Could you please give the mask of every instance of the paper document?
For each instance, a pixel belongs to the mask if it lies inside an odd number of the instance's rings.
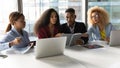
[[[17,50],[22,54],[24,54],[28,52],[32,47],[33,46],[28,46],[24,48],[18,48]]]
[[[61,36],[66,36],[67,38],[66,46],[67,44],[67,46],[71,46],[75,45],[75,43],[74,45],[75,41],[81,38],[81,33],[76,33],[74,34],[64,34]]]
[[[28,52],[32,47],[32,46],[27,45],[29,46],[22,48],[11,48],[1,51],[2,54],[24,54]]]

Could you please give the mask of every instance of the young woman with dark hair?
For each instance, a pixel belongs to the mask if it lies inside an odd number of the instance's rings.
[[[4,38],[0,41],[0,50],[4,50],[10,48],[23,48],[29,45],[30,43],[29,39],[28,34],[25,30],[23,30],[26,24],[25,22],[25,18],[23,14],[19,12],[13,12],[9,15],[9,19],[10,23],[9,22],[8,26],[6,30],[6,34]]]
[[[58,36],[59,32],[60,21],[59,20],[59,16],[57,12],[57,11],[52,8],[48,9],[47,9],[38,20],[35,25],[34,27],[34,31],[35,33],[38,37],[39,38],[49,38],[53,37]]]

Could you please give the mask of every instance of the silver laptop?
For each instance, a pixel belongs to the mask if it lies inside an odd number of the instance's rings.
[[[35,56],[36,58],[47,57],[56,55],[60,55],[63,54],[65,48],[66,40],[68,38],[64,37],[58,37],[54,38],[49,38],[43,39],[39,39],[36,41],[35,52]]]
[[[111,46],[120,45],[120,30],[115,30],[111,31],[110,37],[110,41],[109,45]]]

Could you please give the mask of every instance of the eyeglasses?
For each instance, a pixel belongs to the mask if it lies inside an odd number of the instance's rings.
[[[91,17],[92,18],[99,18],[99,15],[97,14]]]

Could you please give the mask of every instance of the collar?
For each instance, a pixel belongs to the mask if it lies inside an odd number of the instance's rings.
[[[13,27],[11,30],[17,34],[17,35],[22,36],[16,29],[16,28]],[[23,34],[23,29],[22,32]]]
[[[76,23],[74,22],[72,29],[73,28],[74,28]],[[69,25],[69,23],[67,23],[67,25],[70,29],[71,27]]]

